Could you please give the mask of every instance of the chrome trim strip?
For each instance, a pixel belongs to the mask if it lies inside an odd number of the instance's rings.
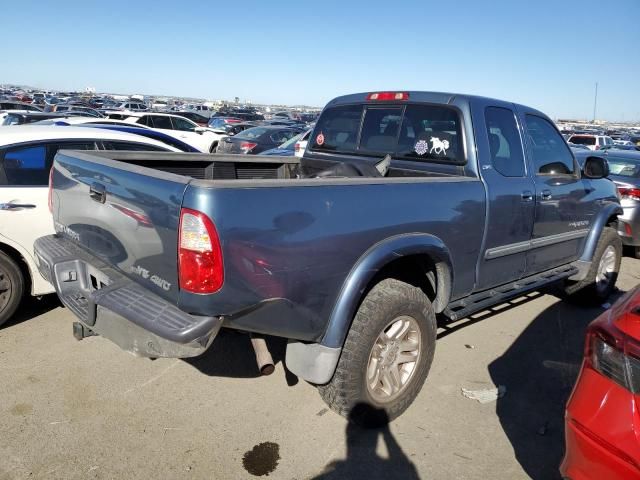
[[[488,260],[514,254],[523,252],[534,249],[580,238],[587,236],[590,230],[588,228],[579,230],[552,235],[535,239],[528,241],[520,242],[492,248],[485,251],[484,260]]]

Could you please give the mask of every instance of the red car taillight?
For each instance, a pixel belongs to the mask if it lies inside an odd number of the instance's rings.
[[[617,189],[622,199],[628,198],[629,199],[640,200],[640,188],[628,187],[617,185]]]
[[[52,166],[49,173],[48,188],[48,206],[50,213],[53,213],[53,177],[54,167]]]
[[[588,328],[585,353],[585,366],[592,369],[609,378],[634,394],[640,393],[640,342],[615,326],[608,315],[592,323]],[[639,318],[635,320],[640,321],[637,310],[626,314]]]
[[[220,290],[224,281],[224,272],[221,246],[216,229],[212,221],[204,214],[194,210],[183,208],[180,217],[178,259],[179,283],[181,289],[192,293],[209,294]]]
[[[241,142],[240,144],[240,148],[244,154],[251,152],[251,150],[257,146],[257,143],[249,142]]]

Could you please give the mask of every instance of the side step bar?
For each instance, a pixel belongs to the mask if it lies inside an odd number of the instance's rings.
[[[503,302],[559,280],[565,279],[574,275],[578,272],[578,268],[572,265],[568,265],[550,270],[528,277],[523,278],[511,283],[473,294],[468,297],[450,303],[443,313],[450,320],[455,321],[466,317],[472,314]]]

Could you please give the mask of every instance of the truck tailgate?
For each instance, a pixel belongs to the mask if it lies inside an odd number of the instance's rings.
[[[54,225],[57,232],[87,250],[124,274],[165,299],[176,302],[178,297],[177,240],[180,209],[185,189],[191,178],[75,152],[71,156],[61,152],[56,157],[52,173],[52,198]]]

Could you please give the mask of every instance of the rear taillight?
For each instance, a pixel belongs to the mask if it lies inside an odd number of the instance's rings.
[[[371,93],[367,95],[367,101],[385,101],[404,100],[408,100],[409,94],[405,92],[379,92],[375,93]]]
[[[49,173],[48,188],[48,206],[50,213],[53,213],[53,177],[54,167],[52,166]]]
[[[595,322],[588,328],[585,355],[585,366],[592,369],[609,378],[634,394],[640,393],[640,343],[617,327],[606,318]]]
[[[244,154],[251,152],[251,150],[257,146],[257,143],[249,142],[241,142],[240,144],[240,148]]]
[[[294,148],[295,148],[295,151],[297,154],[300,150],[300,144],[297,142],[296,141]]]
[[[180,218],[178,259],[179,281],[180,289],[193,293],[204,294],[214,293],[222,287],[224,280],[224,272],[221,246],[216,229],[212,221],[204,214],[194,210],[182,208]]]
[[[621,199],[629,199],[640,200],[640,188],[617,185],[617,189],[620,195]]]

